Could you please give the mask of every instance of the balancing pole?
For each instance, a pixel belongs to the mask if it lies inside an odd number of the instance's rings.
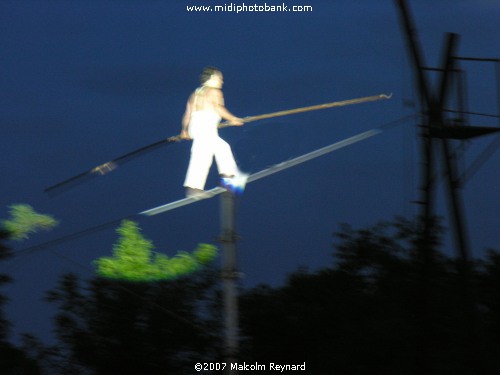
[[[358,98],[315,105],[280,111],[265,114],[250,116],[243,118],[243,122],[246,123],[266,119],[278,117],[313,111],[356,104],[359,104],[367,102],[376,101],[384,99],[389,99],[392,97],[392,93],[388,94],[382,94]],[[230,122],[226,121],[219,124],[219,128],[231,126]]]
[[[179,135],[175,135],[152,143],[131,151],[112,160],[99,165],[86,171],[51,186],[47,187],[44,191],[50,193],[70,186],[81,182],[90,177],[107,174],[126,162],[138,156],[152,151],[160,147],[170,144],[179,142],[183,140]],[[264,114],[253,116],[244,117],[243,122],[247,123],[259,120],[272,118],[296,114],[306,112],[351,105],[392,98],[392,93],[388,94],[382,94],[322,104],[303,107]],[[232,126],[229,122],[223,122],[218,125],[221,128]]]

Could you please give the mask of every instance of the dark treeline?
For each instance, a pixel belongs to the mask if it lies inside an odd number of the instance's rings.
[[[396,219],[359,230],[344,226],[336,233],[331,264],[318,271],[299,270],[288,277],[283,287],[262,285],[241,293],[240,302],[241,345],[240,362],[266,364],[306,364],[307,374],[378,374],[383,375],[429,374],[451,375],[500,373],[500,254],[488,249],[482,258],[473,262],[465,284],[454,259],[437,251],[443,230],[436,224],[431,261],[423,262],[419,248],[421,230],[415,222]],[[57,346],[47,347],[28,335],[22,350],[7,345],[7,323],[0,315],[0,335],[2,346],[1,374],[194,374],[194,363],[223,361],[221,291],[217,269],[208,269],[192,277],[170,282],[140,283],[110,281],[100,278],[84,281],[73,275],[65,275],[55,289],[47,294],[47,300],[59,309],[55,319]]]
[[[13,374],[17,375],[28,374],[39,374],[40,372],[39,367],[35,360],[29,358],[24,351],[10,344],[8,340],[9,336],[9,331],[10,325],[3,312],[3,308],[7,302],[6,297],[0,294],[0,374]],[[12,255],[9,249],[3,244],[9,236],[7,232],[0,230],[0,260],[8,258]],[[12,281],[10,277],[4,274],[0,274],[0,287],[3,285]]]

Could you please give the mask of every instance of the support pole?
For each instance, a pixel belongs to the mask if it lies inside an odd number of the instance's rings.
[[[226,374],[237,374],[239,371],[231,369],[231,363],[238,362],[239,352],[239,330],[238,307],[238,296],[237,281],[238,277],[236,255],[235,209],[235,194],[229,191],[225,191],[221,196],[221,235],[220,240],[223,247],[223,263],[222,267],[223,289],[224,323],[225,332],[224,339],[225,362],[227,363],[226,370]]]

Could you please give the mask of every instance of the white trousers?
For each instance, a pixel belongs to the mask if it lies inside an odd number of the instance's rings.
[[[189,134],[193,141],[190,160],[184,184],[183,186],[198,189],[204,190],[207,177],[214,158],[215,158],[219,174],[235,175],[239,172],[229,144],[219,137],[217,127],[220,121],[220,117],[215,113],[208,111],[197,111],[192,114],[189,126]]]

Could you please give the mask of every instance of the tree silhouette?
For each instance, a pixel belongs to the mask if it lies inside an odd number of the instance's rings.
[[[24,351],[12,345],[8,342],[10,325],[3,312],[3,307],[6,302],[6,297],[0,294],[0,374],[10,375],[19,374],[27,375],[40,373],[35,361],[30,359]],[[10,236],[7,232],[0,230],[0,261],[11,256],[9,249],[2,243]],[[0,286],[12,281],[11,278],[4,274],[0,274]]]
[[[61,281],[57,289],[48,294],[48,300],[59,305],[59,312],[56,318],[56,332],[59,342],[58,346],[51,350],[57,355],[58,368],[53,370],[63,374],[74,373],[83,373],[84,369],[96,374],[192,374],[194,364],[215,355],[216,343],[209,314],[204,313],[214,298],[213,291],[214,278],[213,271],[206,270],[195,276],[167,282],[136,283],[98,278],[92,279],[85,288],[75,275],[66,275]]]
[[[399,218],[390,223],[382,222],[368,229],[354,230],[348,226],[343,226],[337,236],[333,265],[313,274],[302,270],[291,275],[285,286],[278,288],[261,286],[245,294],[241,300],[242,324],[245,341],[242,357],[249,361],[288,363],[306,362],[306,369],[312,373],[369,374],[421,374],[418,364],[421,358],[422,313],[421,308],[422,260],[418,252],[420,230],[419,225]],[[462,303],[456,261],[436,252],[434,252],[431,276],[432,293],[429,297],[430,321],[425,322],[431,329],[432,338],[426,350],[431,353],[430,366],[434,374],[471,374],[470,368],[464,366]],[[497,373],[500,369],[498,358],[500,317],[500,257],[492,251],[482,267],[475,267],[473,295],[476,301],[482,295],[481,307],[485,311],[475,329],[476,336],[483,338],[476,351],[481,353],[474,373]],[[442,230],[436,223],[433,233],[435,244],[439,243]]]
[[[250,363],[306,364],[306,372],[313,374],[382,375],[432,374],[449,375],[498,373],[500,367],[500,255],[491,249],[483,260],[474,261],[470,288],[476,314],[474,333],[480,339],[476,341],[474,370],[465,366],[463,306],[458,268],[455,260],[434,250],[431,263],[424,262],[419,251],[421,230],[419,223],[398,218],[390,222],[382,222],[365,229],[355,230],[344,224],[336,234],[332,264],[312,273],[301,268],[288,277],[285,285],[278,287],[262,285],[243,292],[240,299],[241,345],[240,361]],[[50,374],[192,374],[194,363],[220,360],[220,338],[221,324],[219,285],[215,271],[209,269],[193,275],[172,281],[134,283],[100,278],[94,278],[86,284],[73,275],[65,276],[56,290],[49,293],[49,300],[60,307],[56,319],[58,346],[51,349],[58,364]],[[422,309],[423,270],[430,265],[432,269],[425,272],[432,290],[426,298],[426,311]],[[432,234],[434,246],[439,245],[443,230],[436,219]],[[422,351],[430,353],[428,373],[418,366]]]
[[[499,357],[500,349],[500,254],[491,249],[487,251],[485,259],[477,262],[479,272],[476,273],[476,282],[475,289],[477,292],[477,308],[478,312],[477,327],[481,341],[478,350],[481,355],[480,359],[486,369],[493,369],[497,371],[500,369],[500,361]]]
[[[9,324],[4,315],[2,310],[0,310],[0,340],[5,341],[8,335],[8,330]],[[0,260],[8,258],[11,254],[7,247],[3,246],[3,242],[7,237],[7,233],[0,230]],[[0,277],[0,286],[11,281],[11,279],[7,275],[1,274]],[[4,305],[6,301],[6,297],[0,295],[0,309]]]

